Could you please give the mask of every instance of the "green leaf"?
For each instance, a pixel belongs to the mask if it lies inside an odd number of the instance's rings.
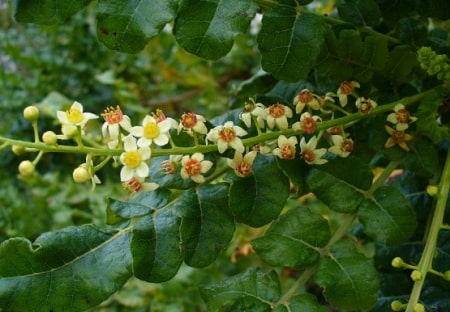
[[[228,202],[228,184],[213,184],[199,186],[195,191],[186,192],[185,199],[178,204],[178,210],[182,218],[181,230],[182,240],[181,246],[184,254],[184,261],[189,265],[195,267],[204,267],[212,263],[222,251],[226,249],[234,233],[235,227],[231,212],[229,211]]]
[[[427,27],[423,21],[415,17],[405,17],[400,20],[397,24],[395,30],[396,37],[403,43],[407,44],[412,46],[419,47],[427,43],[428,32]]]
[[[426,138],[418,138],[414,143],[414,147],[406,155],[404,162],[406,168],[414,173],[419,176],[431,178],[435,174],[439,164],[438,153],[435,146]]]
[[[408,79],[408,76],[417,65],[417,55],[410,46],[401,45],[395,47],[389,54],[388,60],[386,64],[385,70],[391,75],[397,79],[402,80]]]
[[[316,281],[320,287],[324,287],[324,295],[327,301],[335,307],[347,310],[365,310],[370,308],[376,303],[379,284],[377,273],[373,265],[372,260],[357,252],[356,249],[350,241],[346,240],[341,240],[332,247],[331,254],[321,259],[316,275]]]
[[[133,267],[135,276],[149,282],[163,282],[173,277],[177,272],[183,260],[190,266],[203,267],[212,263],[222,251],[227,248],[235,229],[231,213],[228,207],[228,184],[221,183],[210,185],[203,185],[191,190],[187,191],[175,200],[169,203],[165,202],[154,196],[156,203],[150,203],[145,206],[161,206],[151,214],[146,215],[135,221],[131,246],[133,258]],[[143,205],[142,203],[130,203],[128,207],[135,205],[139,207]],[[162,203],[168,204],[161,208]]]
[[[293,311],[322,312],[328,312],[329,310],[325,307],[318,304],[317,299],[313,295],[307,294],[303,294],[292,297],[288,302],[286,311],[290,311],[295,312]]]
[[[319,16],[301,10],[294,0],[286,0],[281,1],[265,13],[262,20],[262,26],[257,39],[262,57],[261,63],[264,70],[271,73],[280,80],[295,81],[305,78],[315,63],[324,42],[322,38],[326,28],[324,20]]]
[[[384,22],[390,25],[388,26],[394,25],[402,18],[406,16],[410,16],[414,14],[415,6],[415,0],[377,0],[378,6],[381,11],[382,17]]]
[[[343,20],[358,26],[375,26],[379,24],[381,19],[381,14],[380,9],[377,4],[374,0],[339,0],[336,5],[338,10],[339,15]]]
[[[97,34],[100,41],[105,44],[108,48],[127,53],[136,53],[142,50],[151,38],[157,35],[167,23],[171,21],[175,18],[178,7],[178,0],[132,0],[128,1],[116,0],[99,0],[97,11]]]
[[[133,227],[133,234],[131,244],[131,250],[133,258],[133,272],[136,277],[142,280],[159,283],[166,281],[175,276],[183,260],[180,245],[181,240],[180,233],[181,219],[176,213],[174,209],[163,208],[157,211],[152,215],[145,216],[136,221]]]
[[[216,60],[225,55],[231,50],[234,40],[238,35],[246,32],[251,22],[259,7],[252,1],[248,0],[229,0],[225,1],[215,0],[211,1],[197,0],[182,0],[174,28],[174,34],[177,41],[185,50],[198,56],[207,59]]]
[[[439,107],[442,103],[442,99],[440,94],[435,92],[423,98],[419,105],[416,116],[418,119],[416,123],[417,125],[417,131],[429,138],[434,144],[436,144],[446,139],[450,138],[449,129],[444,126],[440,126],[437,120],[438,113],[437,112]]]
[[[170,199],[171,194],[170,191],[163,189],[156,189],[158,190],[147,192],[141,192],[124,202],[119,200],[111,199],[109,201],[107,209],[107,216],[108,224],[115,224],[119,221],[126,220],[152,213],[153,211],[166,205]]]
[[[283,267],[302,268],[311,265],[319,259],[320,255],[320,248],[325,246],[328,242],[330,237],[330,232],[328,222],[321,216],[313,213],[305,207],[293,209],[278,219],[262,237],[252,240],[251,243],[258,255],[267,263],[273,266]]]
[[[305,194],[309,192],[308,187],[306,183],[305,178],[310,167],[310,166],[306,164],[303,160],[298,157],[292,160],[277,159],[278,164],[285,174],[296,187],[297,189],[297,195],[300,196]]]
[[[61,24],[67,21],[69,17],[81,10],[89,4],[92,0],[76,0],[66,1],[44,0],[15,0],[14,16],[17,21],[23,23],[33,23],[45,25]]]
[[[373,176],[368,165],[357,159],[346,158],[332,161],[311,170],[306,179],[310,189],[316,196],[320,200],[326,204],[331,209],[338,212],[351,213],[356,211],[359,205],[364,198],[364,191],[368,190],[371,185]]]
[[[236,221],[244,223],[254,227],[258,227],[266,224],[277,218],[283,208],[289,193],[289,181],[278,166],[274,157],[270,157],[258,155],[253,164],[253,175],[246,178],[241,178],[235,177],[230,186],[229,203],[231,209],[235,217]]]
[[[379,36],[368,36],[362,41],[361,35],[357,30],[345,29],[339,32],[339,37],[335,39],[335,35],[331,32],[327,32],[326,41],[326,45],[321,54],[320,61],[316,67],[321,75],[330,76],[336,81],[349,80],[356,80],[362,82],[368,82],[372,79],[374,72],[382,72],[386,64],[388,57],[388,52],[387,41],[383,38]]]
[[[59,311],[72,311],[77,312],[96,306],[122,287],[131,275],[130,230],[115,231],[90,225],[69,227],[61,230],[43,234],[32,243],[24,238],[11,238],[0,245],[0,305],[4,311],[34,311],[38,312]]]
[[[375,191],[372,198],[368,198],[362,202],[358,214],[359,221],[364,225],[365,233],[377,241],[387,245],[399,244],[407,241],[415,231],[416,227],[416,220],[414,210],[408,201],[396,187],[392,186],[384,186]]]
[[[446,0],[417,0],[416,3],[417,3],[416,10],[418,12],[423,16],[427,16],[444,20],[450,19],[450,3]]]
[[[271,311],[271,304],[275,303],[280,297],[280,287],[277,275],[274,271],[266,273],[259,269],[252,268],[246,272],[238,275],[233,276],[217,283],[201,287],[200,291],[203,298],[207,302],[208,311],[222,311],[225,306],[229,307],[228,311],[249,311],[249,307],[253,311]]]

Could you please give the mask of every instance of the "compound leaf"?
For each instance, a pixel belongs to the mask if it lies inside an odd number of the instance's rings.
[[[24,238],[12,238],[0,244],[0,306],[6,311],[35,311],[39,312],[58,311],[71,311],[76,312],[96,306],[122,287],[131,275],[130,233],[129,229],[116,231],[89,225],[70,227],[60,230],[43,234],[32,243]]]
[[[92,0],[72,0],[68,1],[46,0],[35,0],[31,1],[27,0],[17,0],[15,3],[15,10],[14,14],[16,21],[24,23],[33,23],[47,25],[60,24],[66,22],[68,18],[88,5]]]
[[[206,302],[208,307],[208,311],[222,311],[225,305],[230,306],[230,311],[249,311],[249,307],[253,311],[270,311],[272,306],[280,297],[280,285],[277,275],[274,271],[266,273],[259,269],[252,268],[246,272],[232,277],[214,284],[201,287],[200,291],[203,298]]]
[[[271,73],[280,80],[295,81],[305,78],[308,73],[315,63],[323,44],[323,35],[326,28],[325,23],[321,17],[301,10],[295,1],[291,0],[285,0],[280,2],[271,9],[265,12],[262,22],[262,27],[257,39],[262,56],[261,64],[264,70]]]
[[[302,268],[312,264],[318,260],[320,256],[319,249],[327,244],[330,237],[330,233],[327,221],[319,215],[313,213],[305,207],[294,209],[283,215],[273,224],[263,237],[252,240],[251,243],[257,253],[264,261],[273,266],[285,267]]]
[[[229,198],[229,204],[236,220],[254,227],[258,227],[264,225],[277,218],[282,209],[289,194],[289,180],[278,166],[274,157],[267,157],[258,155],[253,164],[253,175],[246,178],[234,178],[231,182]]]
[[[326,164],[311,170],[306,179],[310,189],[320,200],[329,206],[329,208],[338,212],[350,213],[355,212],[364,197],[364,191],[370,187],[373,176],[368,165],[357,159],[339,159],[339,166],[335,162],[337,161],[330,161]]]
[[[174,28],[174,34],[177,41],[185,50],[198,56],[207,59],[216,60],[225,55],[231,50],[234,40],[238,35],[246,32],[258,8],[254,2],[249,0],[230,0],[224,1],[216,0],[212,1],[196,0],[182,0]]]
[[[337,7],[339,15],[342,19],[353,24],[360,26],[376,26],[380,21],[381,17],[381,13],[380,9],[377,4],[374,0],[341,0],[337,2]]]
[[[99,0],[97,11],[97,32],[99,40],[109,48],[127,53],[136,53],[142,50],[151,38],[157,35],[167,23],[171,21],[175,18],[178,6],[178,0],[132,0],[128,1],[116,0]]]
[[[319,285],[324,288],[324,295],[327,301],[335,307],[347,310],[365,310],[370,308],[376,303],[379,284],[377,272],[374,267],[372,261],[356,251],[356,249],[350,241],[346,240],[341,240],[334,245],[329,255],[321,259],[319,265],[316,275],[316,280]]]
[[[382,243],[388,245],[399,244],[408,240],[414,232],[416,227],[416,220],[414,210],[408,201],[398,189],[394,186],[383,186],[375,191],[372,198],[368,198],[362,202],[358,214],[359,221],[364,225],[365,231],[369,236]]]

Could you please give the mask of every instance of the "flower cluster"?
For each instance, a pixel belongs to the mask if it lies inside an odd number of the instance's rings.
[[[231,168],[238,177],[245,178],[253,173],[253,164],[258,154],[269,155],[288,161],[298,158],[310,165],[320,165],[335,157],[348,157],[354,149],[354,142],[345,131],[346,125],[333,122],[336,114],[351,114],[350,102],[354,102],[354,108],[359,116],[371,113],[378,105],[373,99],[357,96],[355,89],[360,88],[360,83],[353,81],[343,81],[335,93],[329,92],[324,95],[318,95],[307,89],[303,89],[293,98],[291,103],[282,103],[278,102],[267,105],[258,102],[251,98],[239,115],[240,122],[228,120],[221,124],[213,126],[207,122],[204,116],[190,112],[183,113],[178,121],[167,116],[160,110],[145,116],[140,124],[133,125],[130,117],[124,114],[120,107],[107,107],[101,115],[104,120],[101,130],[104,146],[96,148],[86,146],[85,127],[89,121],[99,119],[97,115],[84,111],[83,105],[75,101],[67,111],[57,111],[56,115],[61,125],[61,134],[56,134],[50,131],[44,133],[42,140],[46,145],[58,146],[58,140],[75,140],[78,150],[86,154],[86,162],[79,165],[73,172],[73,177],[76,182],[92,181],[93,187],[101,182],[96,173],[112,159],[120,166],[120,179],[124,187],[132,193],[156,189],[159,185],[148,180],[150,176],[150,162],[155,155],[167,155],[169,158],[160,162],[160,172],[164,175],[177,175],[182,179],[189,179],[196,183],[204,183],[208,175],[214,170],[217,158],[204,153],[215,152],[226,160],[221,163]],[[408,152],[409,148],[406,143],[413,137],[404,131],[417,119],[410,115],[404,104],[397,104],[386,120],[391,124],[384,127],[390,136],[385,145],[386,149],[396,145]],[[31,176],[38,159],[33,162],[24,161],[19,168],[22,176]],[[35,124],[39,112],[33,108],[26,109],[26,118]],[[189,144],[181,146],[175,144],[176,139],[183,131],[183,137],[191,138]],[[94,162],[101,158],[99,163]]]

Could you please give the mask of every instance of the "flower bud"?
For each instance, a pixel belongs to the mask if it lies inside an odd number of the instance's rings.
[[[396,257],[392,260],[391,265],[395,268],[403,268],[404,264],[404,263],[403,259],[399,257]]]
[[[31,122],[33,122],[37,120],[39,116],[39,109],[35,106],[29,106],[25,108],[23,112],[23,115],[25,119]]]
[[[422,275],[420,271],[416,270],[413,270],[411,274],[411,279],[414,281],[418,281],[422,279]]]
[[[24,154],[25,150],[25,148],[21,146],[13,145],[12,147],[12,151],[15,155],[20,156],[20,155]]]
[[[18,168],[21,175],[25,177],[29,177],[33,175],[35,170],[35,166],[34,165],[31,161],[27,160],[25,160],[20,163]]]
[[[396,300],[391,303],[391,310],[394,311],[403,311],[404,309],[404,303],[403,305],[400,301]]]
[[[43,142],[48,145],[56,145],[57,141],[57,137],[55,133],[52,131],[45,131],[47,132],[43,133],[42,138]]]
[[[424,305],[420,304],[421,303],[416,303],[413,310],[415,312],[425,312],[425,308]]]
[[[85,167],[83,166],[78,166],[73,172],[73,180],[77,183],[83,183],[87,181],[91,178],[89,173]]]
[[[428,195],[433,197],[438,195],[439,190],[438,186],[434,185],[429,185],[426,187],[426,191]]]
[[[450,281],[450,270],[448,270],[444,272],[444,279],[448,281]]]

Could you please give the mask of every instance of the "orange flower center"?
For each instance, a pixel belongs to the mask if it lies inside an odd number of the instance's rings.
[[[285,144],[280,150],[280,154],[283,159],[293,159],[295,158],[295,154],[296,150],[295,146],[289,144]]]
[[[399,123],[408,123],[410,118],[410,115],[408,110],[404,109],[399,109],[396,113],[396,118]]]
[[[181,122],[183,126],[184,127],[189,129],[194,127],[197,123],[197,118],[195,114],[191,113],[184,113],[181,118],[182,118]]]
[[[313,100],[313,95],[311,91],[307,89],[303,89],[299,94],[298,97],[301,103],[308,103]]]
[[[315,158],[314,152],[310,150],[306,150],[301,152],[301,157],[307,161],[309,162],[313,162]]]
[[[401,143],[404,142],[405,134],[405,132],[401,131],[394,130],[392,134],[391,135],[392,139],[397,143]]]
[[[139,181],[134,178],[133,178],[127,182],[122,183],[123,188],[127,190],[131,193],[136,193],[142,190],[142,185]]]
[[[252,166],[248,163],[243,161],[236,165],[235,171],[236,175],[240,177],[245,177],[251,174],[252,172]]]
[[[347,152],[352,152],[353,150],[354,145],[352,140],[348,139],[344,140],[341,146],[342,151]]]
[[[359,109],[361,113],[369,113],[372,108],[373,108],[371,103],[370,102],[370,101],[365,100],[367,101],[362,101],[360,105],[360,108]]]
[[[219,136],[223,141],[227,142],[231,142],[236,137],[236,133],[234,129],[232,128],[224,128],[224,129],[219,131]]]
[[[269,114],[275,118],[277,118],[281,117],[285,115],[285,110],[284,105],[278,103],[278,104],[271,105],[269,108]]]
[[[313,134],[316,129],[316,121],[311,117],[305,117],[301,122],[301,127],[304,132],[308,134]]]
[[[115,110],[113,107],[110,107],[106,108],[103,114],[101,114],[104,119],[108,124],[113,125],[111,124],[116,124],[122,121],[123,119],[123,114],[119,106],[117,106]]]
[[[351,83],[347,81],[343,81],[340,85],[340,92],[343,94],[348,95],[352,93],[354,88],[352,84]]]
[[[188,160],[185,165],[185,169],[187,173],[189,176],[193,176],[197,175],[201,173],[201,165],[200,161],[191,158],[191,159]]]

